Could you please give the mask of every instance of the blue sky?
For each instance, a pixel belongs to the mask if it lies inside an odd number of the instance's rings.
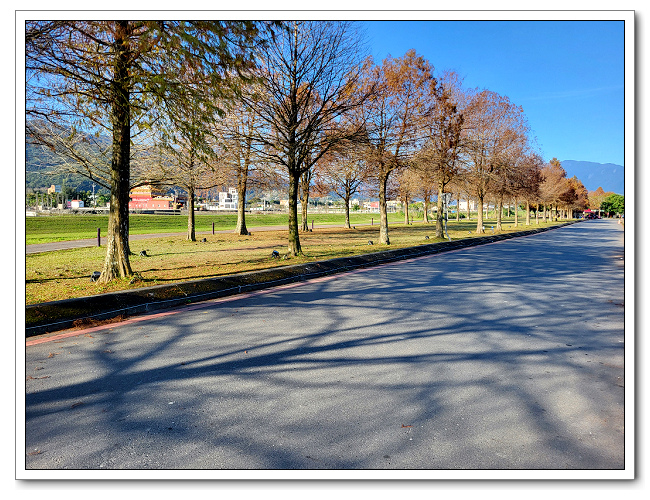
[[[545,159],[574,160],[624,165],[624,21],[540,21],[383,21],[363,22],[371,54],[377,63],[389,55],[399,57],[412,48],[431,62],[437,71],[454,70],[464,79],[464,87],[486,89],[505,95],[514,103],[522,106]]]

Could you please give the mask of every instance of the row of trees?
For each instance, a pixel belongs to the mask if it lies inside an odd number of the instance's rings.
[[[301,254],[298,198],[303,202],[302,229],[306,229],[306,211],[310,194],[336,192],[349,208],[350,197],[364,186],[373,188],[380,203],[380,243],[389,244],[387,198],[398,194],[403,200],[422,199],[426,208],[437,198],[436,236],[442,236],[442,197],[447,191],[477,201],[480,208],[489,196],[501,206],[510,199],[563,208],[567,213],[585,203],[586,191],[578,179],[568,179],[556,159],[546,166],[534,149],[524,111],[506,98],[488,90],[463,89],[460,79],[452,71],[435,75],[433,65],[413,50],[398,58],[388,57],[378,64],[365,54],[362,35],[351,22],[132,22],[28,22],[26,25],[27,137],[56,155],[58,168],[78,172],[111,190],[107,253],[100,282],[129,275],[128,216],[129,189],[146,183],[182,187],[188,194],[188,238],[194,240],[194,193],[228,183],[238,186],[240,208],[236,232],[247,234],[244,211],[245,192],[250,185],[286,186],[289,200],[288,254]],[[477,233],[483,233],[482,210],[478,210]]]
[[[95,194],[91,191],[83,191],[75,189],[67,189],[63,186],[61,192],[53,193],[49,193],[44,190],[35,190],[31,189],[27,191],[25,197],[26,207],[33,207],[44,206],[50,208],[56,208],[59,204],[63,204],[71,200],[79,200],[83,201],[85,207],[91,207],[94,205],[104,206],[108,200],[108,196],[104,194],[100,193]]]

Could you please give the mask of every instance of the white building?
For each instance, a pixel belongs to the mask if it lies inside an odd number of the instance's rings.
[[[219,203],[218,210],[237,210],[238,200],[238,194],[236,188],[229,188],[227,192],[219,192]]]
[[[467,200],[462,200],[461,198],[458,209],[462,211],[467,211],[467,204],[468,204]],[[472,200],[469,203],[470,211],[476,211],[477,209],[477,205],[476,201]]]

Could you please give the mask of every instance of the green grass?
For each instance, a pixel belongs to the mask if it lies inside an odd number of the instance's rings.
[[[33,217],[26,217],[25,223],[26,237],[26,244],[32,244],[83,239],[96,238],[98,227],[102,236],[107,236],[108,215],[72,215],[53,215]],[[187,229],[187,215],[165,215],[131,214],[129,220],[131,234],[185,233]],[[225,230],[235,230],[237,214],[213,212],[197,212],[195,216],[196,232],[210,232],[214,222],[216,231]],[[246,215],[246,224],[248,228],[264,226],[286,226],[288,222],[288,214],[251,213]],[[309,224],[313,220],[315,225],[344,225],[344,214],[308,214]],[[350,213],[351,224],[370,224],[372,219],[378,225],[379,214],[366,214]],[[403,222],[403,214],[389,214],[389,222]]]

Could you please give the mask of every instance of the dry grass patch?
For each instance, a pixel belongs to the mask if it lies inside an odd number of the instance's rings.
[[[89,281],[91,274],[101,269],[105,255],[105,247],[92,247],[26,255],[26,305],[163,284],[208,278],[293,264],[298,264],[443,241],[434,239],[435,225],[414,224],[416,225],[393,224],[389,230],[391,246],[378,246],[379,226],[361,226],[350,230],[339,228],[318,229],[313,232],[301,233],[301,243],[304,255],[285,259],[271,258],[274,249],[284,256],[287,244],[287,231],[259,231],[247,237],[232,234],[201,235],[196,242],[187,241],[183,235],[131,241],[131,267],[136,274],[133,278],[119,280],[103,285]],[[454,240],[477,235],[467,233],[475,229],[475,221],[450,224],[449,234]],[[503,231],[527,229],[521,226],[517,228],[508,228]],[[142,250],[146,251],[147,257],[139,255]]]

